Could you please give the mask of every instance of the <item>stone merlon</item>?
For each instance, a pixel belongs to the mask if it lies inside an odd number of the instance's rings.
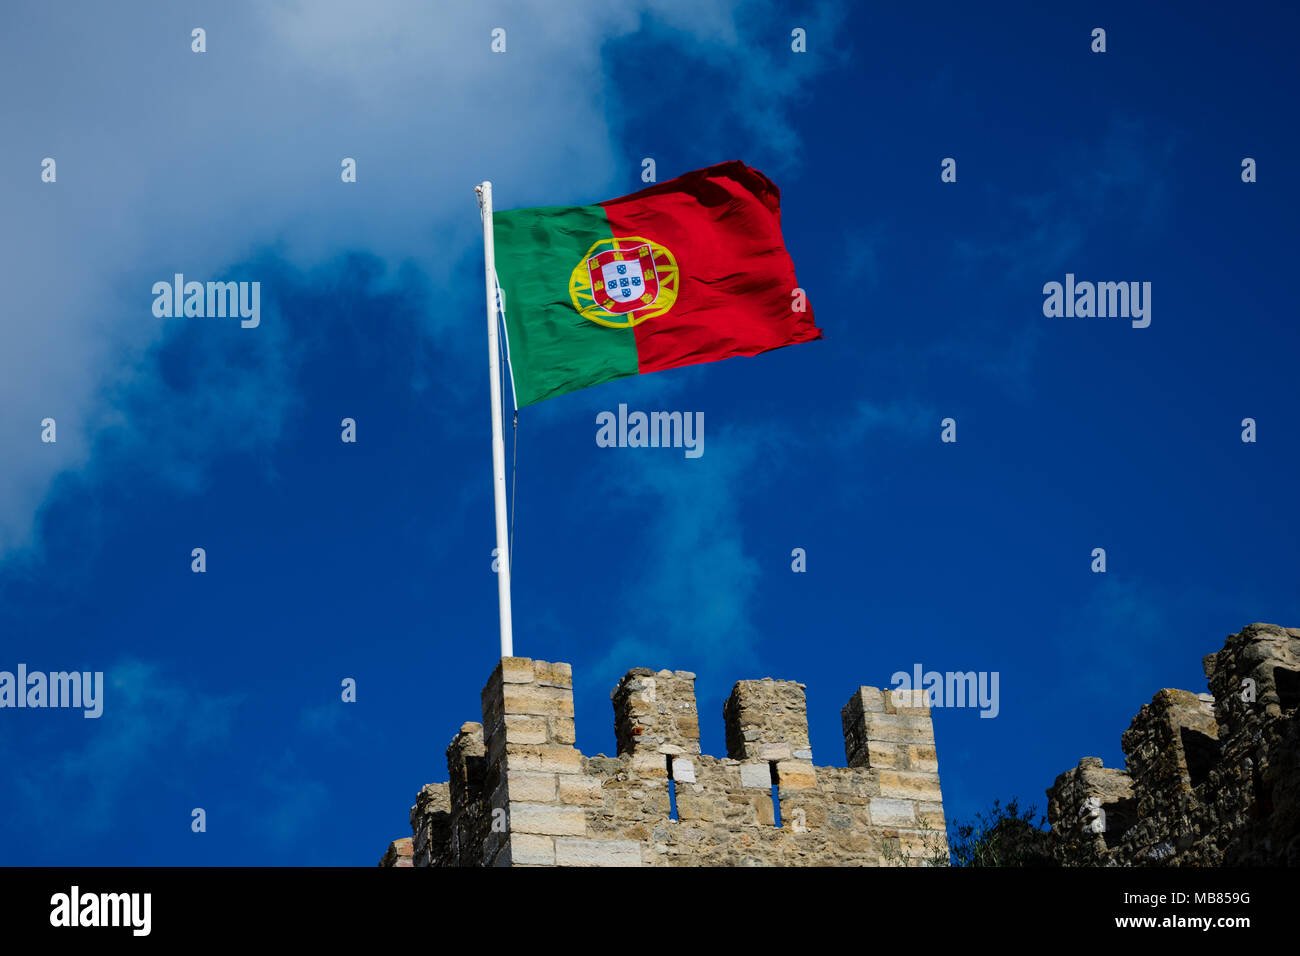
[[[575,746],[572,672],[569,665],[514,657],[501,659],[482,691],[482,723],[464,723],[446,750],[449,783],[424,786],[410,812],[413,837],[393,842],[380,866],[566,866],[795,865],[867,865],[947,859],[944,816],[930,712],[921,699],[900,701],[874,687],[859,687],[842,710],[848,767],[813,766],[804,684],[772,679],[737,681],[723,707],[727,757],[701,754],[694,673],[633,668],[611,690],[617,756],[584,756]]]

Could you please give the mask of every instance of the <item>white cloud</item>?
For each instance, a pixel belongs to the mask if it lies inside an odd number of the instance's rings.
[[[760,97],[767,105],[750,126],[768,132],[782,127],[781,104],[797,92],[800,76],[776,70],[769,55],[749,55],[740,39],[756,8],[670,0],[598,4],[559,2],[516,4],[495,11],[474,3],[318,0],[310,3],[193,5],[25,4],[10,10],[0,42],[0,100],[6,120],[6,157],[0,175],[4,312],[0,329],[0,557],[32,544],[35,514],[57,473],[89,464],[97,435],[107,424],[132,429],[120,398],[157,382],[149,348],[187,320],[152,317],[150,285],[179,271],[198,280],[222,278],[268,244],[292,266],[308,269],[347,249],[364,249],[392,263],[417,262],[434,290],[447,284],[474,248],[478,228],[472,185],[493,178],[500,207],[593,199],[636,185],[634,159],[619,157],[604,121],[612,90],[601,54],[604,42],[652,20],[682,34],[684,54],[702,58],[720,50],[741,103]],[[267,350],[257,374],[275,396],[261,430],[236,435],[212,425],[211,435],[256,442],[272,437],[289,397],[274,392],[293,347],[264,324],[243,332]],[[434,308],[430,331],[462,327],[460,314]],[[50,155],[59,163],[57,184],[39,182],[40,161]],[[509,31],[506,54],[490,52],[490,30],[499,25]],[[215,395],[205,411],[238,417],[245,412]],[[40,443],[40,420],[58,420],[58,444]],[[358,183],[339,182],[340,160],[357,159]],[[207,53],[190,52],[190,28],[207,29]],[[255,383],[240,394],[262,395]]]

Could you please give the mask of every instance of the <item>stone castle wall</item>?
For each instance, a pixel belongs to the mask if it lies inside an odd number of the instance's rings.
[[[447,748],[449,783],[424,786],[410,814],[413,837],[393,842],[380,866],[485,866],[874,865],[948,856],[932,722],[922,694],[896,695],[871,687],[860,687],[842,711],[848,767],[818,767],[813,764],[803,684],[769,679],[737,682],[723,709],[728,755],[722,758],[701,754],[693,674],[683,671],[630,670],[612,691],[617,756],[584,756],[575,746],[570,665],[507,657],[498,664],[481,695],[482,723],[466,723]]]
[[[1061,775],[1047,793],[1052,849],[1062,862],[1110,865],[1300,865],[1300,629],[1257,623],[1229,636],[1222,650],[1203,659],[1210,694],[1164,689],[1139,711],[1121,738],[1127,769],[1107,769],[1098,758],[1084,758],[1076,768]]]

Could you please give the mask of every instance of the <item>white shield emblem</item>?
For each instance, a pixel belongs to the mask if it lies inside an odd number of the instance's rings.
[[[639,260],[606,263],[602,267],[602,274],[607,292],[615,302],[625,302],[640,298],[645,292],[643,271]]]

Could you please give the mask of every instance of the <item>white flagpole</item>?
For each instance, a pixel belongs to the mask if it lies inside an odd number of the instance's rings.
[[[495,268],[491,182],[485,181],[475,188],[479,198],[484,240],[487,322],[490,359],[490,381],[495,512],[497,547],[501,654],[502,658],[513,656],[513,647],[510,584],[510,559],[507,520],[501,385],[497,315],[497,292],[495,286]]]

